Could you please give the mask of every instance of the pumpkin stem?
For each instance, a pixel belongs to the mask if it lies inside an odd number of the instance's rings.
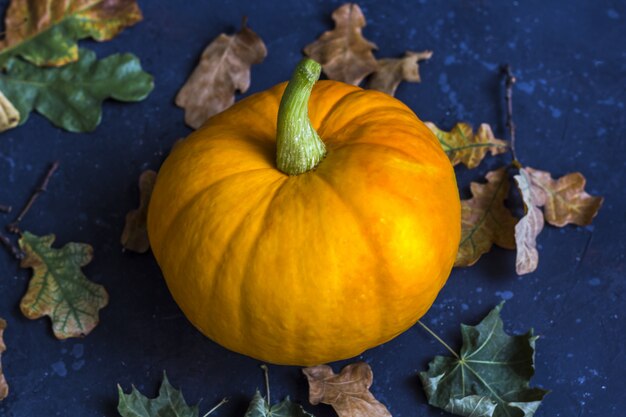
[[[277,126],[277,165],[279,170],[289,175],[298,175],[314,169],[326,155],[326,149],[324,144],[310,122],[308,115],[308,101],[314,84],[319,78],[321,71],[320,63],[305,57],[297,66],[283,94],[279,108]]]

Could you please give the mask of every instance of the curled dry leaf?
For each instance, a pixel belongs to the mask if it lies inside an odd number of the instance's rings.
[[[108,295],[104,287],[89,281],[81,271],[81,267],[87,265],[92,259],[93,250],[91,246],[83,243],[69,243],[60,249],[51,248],[55,238],[53,234],[40,237],[25,231],[19,241],[19,245],[25,256],[21,262],[21,268],[33,268],[33,275],[30,281],[27,292],[22,299],[20,305],[21,310],[26,317],[32,319],[48,316],[52,319],[53,332],[58,339],[85,336],[95,328],[99,321],[98,311],[108,304]]]
[[[377,63],[372,51],[377,48],[375,44],[365,39],[362,34],[362,28],[366,26],[365,18],[359,6],[353,3],[346,3],[333,12],[332,17],[335,23],[335,28],[322,34],[319,39],[303,48],[305,54],[322,65],[323,70],[329,79],[336,80],[351,84],[357,85],[368,75],[377,70]]]
[[[6,131],[15,127],[19,124],[20,118],[19,113],[12,103],[8,100],[4,94],[0,90],[0,132]]]
[[[462,225],[461,240],[458,254],[454,266],[469,266],[474,264],[483,254],[488,252],[494,243],[502,248],[515,249],[515,239],[514,232],[516,220],[511,213],[503,204],[508,194],[509,184],[505,167],[494,171],[487,172],[486,178],[488,182],[484,184],[472,182],[470,186],[473,198],[462,201]]]
[[[79,56],[77,40],[90,37],[100,41],[109,40],[125,28],[139,22],[143,17],[135,0],[12,0],[5,17],[5,39],[0,42],[0,64],[4,64],[11,56],[18,55],[37,65],[61,66],[77,60]]]
[[[401,81],[416,82],[421,82],[419,71],[419,62],[425,60],[430,59],[433,53],[432,51],[415,52],[407,51],[403,58],[395,59],[384,59],[378,60],[378,68],[369,78],[367,82],[367,88],[381,91],[393,96]]]
[[[568,224],[575,224],[580,226],[589,225],[597,214],[603,202],[603,198],[589,195],[584,189],[586,181],[583,175],[577,172],[568,174],[558,179],[554,180],[549,172],[528,168],[524,168],[530,177],[535,202],[538,206],[543,207],[546,221],[554,226],[562,227]]]
[[[235,93],[238,89],[242,93],[248,90],[250,83],[250,65],[261,63],[267,54],[266,46],[260,37],[245,25],[245,20],[243,27],[236,35],[221,34],[206,47],[201,56],[199,63],[176,97],[176,104],[185,109],[185,122],[190,126],[197,129],[210,117],[230,107],[235,101]]]
[[[429,404],[457,415],[477,417],[532,417],[540,405],[543,397],[549,392],[540,388],[529,387],[530,379],[534,374],[534,358],[536,337],[531,330],[522,335],[510,336],[503,330],[503,322],[500,316],[503,302],[494,309],[476,326],[461,325],[463,343],[460,353],[453,352],[455,357],[436,356],[430,363],[428,371],[419,373]]]
[[[0,401],[7,397],[9,392],[9,387],[6,380],[2,370],[1,360],[0,362]],[[0,356],[6,350],[6,346],[3,339],[4,333],[5,328],[6,330],[7,325],[6,321],[0,318]]]
[[[339,374],[335,374],[329,365],[321,365],[302,369],[309,382],[309,402],[314,405],[322,403],[331,405],[340,417],[391,417],[390,413],[386,407],[376,399],[369,390],[373,381],[373,374],[369,365],[363,362],[359,362],[345,366]]]
[[[139,179],[140,201],[138,208],[129,212],[126,216],[125,226],[121,236],[121,243],[125,249],[140,253],[144,253],[151,247],[148,239],[146,223],[148,206],[154,185],[156,181],[157,173],[152,170],[147,170],[142,173]]]
[[[449,132],[443,131],[431,122],[426,122],[426,124],[435,135],[454,166],[460,163],[462,163],[471,169],[478,166],[488,152],[494,155],[505,153],[508,149],[508,145],[506,141],[495,138],[492,130],[489,125],[484,123],[480,125],[475,134],[470,124],[459,122]]]
[[[521,275],[533,272],[537,267],[539,259],[538,252],[536,246],[536,239],[542,230],[544,225],[544,217],[535,200],[530,177],[526,169],[521,168],[519,174],[514,176],[523,199],[526,213],[515,226],[515,238],[517,250],[516,261],[516,270],[517,274]]]

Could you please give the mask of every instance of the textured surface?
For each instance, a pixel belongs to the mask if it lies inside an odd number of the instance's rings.
[[[396,94],[422,118],[449,130],[457,120],[491,124],[497,137],[503,137],[503,92],[496,74],[498,63],[510,62],[516,71],[515,106],[520,160],[530,166],[551,171],[555,177],[578,170],[587,176],[587,191],[607,198],[592,227],[545,228],[539,238],[540,263],[536,273],[517,279],[514,253],[496,248],[471,268],[456,270],[424,321],[455,347],[459,348],[458,323],[476,324],[500,299],[508,300],[503,316],[506,331],[519,334],[534,326],[537,335],[537,372],[532,384],[552,389],[536,415],[555,417],[585,416],[620,417],[626,404],[624,305],[626,266],[625,184],[626,168],[625,113],[626,5],[613,0],[558,2],[531,0],[517,3],[476,0],[443,2],[360,1],[368,23],[363,34],[379,46],[378,57],[400,57],[406,49],[433,49],[433,58],[421,66],[422,84],[401,84]],[[31,321],[21,316],[18,306],[30,276],[7,254],[0,252],[0,316],[8,320],[2,364],[11,385],[11,394],[0,406],[0,415],[11,417],[49,416],[116,417],[116,382],[127,388],[134,382],[144,393],[154,397],[164,370],[192,405],[201,399],[202,413],[226,395],[232,399],[215,414],[219,417],[243,416],[255,389],[264,383],[257,361],[220,349],[188,324],[168,292],[152,257],[121,252],[119,240],[127,210],[137,207],[137,178],[144,169],[157,167],[175,140],[190,133],[173,101],[207,43],[220,33],[235,31],[245,13],[251,26],[265,41],[269,54],[263,64],[252,67],[251,94],[287,79],[301,56],[301,48],[332,27],[330,15],[340,2],[245,2],[187,1],[143,0],[144,21],[104,44],[85,42],[101,56],[131,50],[141,58],[146,70],[155,75],[156,88],[146,101],[135,104],[105,103],[102,125],[92,134],[71,134],[55,128],[44,118],[34,115],[25,126],[0,134],[0,202],[20,206],[53,158],[63,162],[48,189],[24,221],[24,227],[38,234],[56,233],[59,246],[72,240],[93,244],[96,256],[84,273],[110,290],[110,305],[101,312],[101,324],[84,340],[55,341],[46,320]],[[393,341],[360,357],[372,365],[375,381],[371,391],[397,417],[446,415],[427,405],[417,375],[435,355],[447,352],[423,330],[415,327]],[[298,368],[270,367],[273,399],[289,395],[318,417],[333,416],[331,407],[307,405],[307,383]],[[457,166],[463,197],[468,197],[468,184],[498,166],[505,156],[488,159],[472,172]]]

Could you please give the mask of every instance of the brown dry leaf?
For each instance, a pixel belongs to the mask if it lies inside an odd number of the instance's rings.
[[[333,12],[332,17],[335,23],[335,28],[322,34],[316,41],[308,45],[304,49],[305,54],[322,65],[323,70],[329,79],[336,80],[351,84],[357,85],[368,75],[377,70],[377,62],[371,50],[377,49],[375,44],[365,39],[362,34],[362,28],[366,26],[365,18],[359,6],[353,3],[346,3]]]
[[[19,55],[37,65],[60,66],[78,60],[77,40],[89,37],[102,41],[111,39],[126,27],[133,25],[143,19],[142,14],[135,0],[12,0],[6,14],[5,25],[5,38],[0,43],[0,61],[3,63],[13,55]]]
[[[495,138],[490,125],[484,123],[480,125],[476,133],[473,133],[471,125],[461,122],[457,123],[449,133],[440,129],[432,122],[424,122],[435,135],[454,166],[460,163],[464,164],[471,169],[477,167],[489,151],[493,155],[504,153],[508,150],[508,143],[503,140]]]
[[[537,267],[539,259],[538,252],[536,248],[536,239],[544,227],[544,218],[543,214],[536,204],[531,179],[527,169],[523,168],[519,170],[519,175],[514,176],[523,199],[526,213],[515,226],[515,238],[517,250],[516,263],[516,271],[518,275],[528,274],[534,271]]]
[[[120,239],[121,243],[125,249],[140,253],[146,253],[151,246],[148,239],[146,222],[147,220],[147,212],[150,199],[156,181],[157,173],[152,170],[146,170],[140,175],[139,180],[140,200],[139,207],[127,213],[125,222],[125,226]]]
[[[12,103],[8,100],[4,94],[0,90],[0,132],[6,131],[15,127],[19,124],[20,118],[20,114]]]
[[[378,68],[369,78],[367,84],[367,88],[384,92],[392,96],[395,94],[397,88],[402,81],[415,82],[421,82],[419,71],[419,61],[431,59],[433,52],[431,51],[416,52],[406,51],[404,58],[394,59],[384,59],[378,60]]]
[[[302,369],[309,382],[309,402],[314,405],[322,403],[331,405],[340,417],[391,417],[390,413],[384,405],[378,401],[369,390],[373,380],[373,374],[369,365],[363,362],[359,362],[345,366],[339,374],[335,374],[329,365],[321,365]]]
[[[583,175],[577,172],[568,174],[556,180],[552,178],[549,172],[529,168],[525,168],[530,177],[533,186],[534,200],[538,206],[544,207],[545,220],[553,226],[562,227],[571,223],[581,226],[589,225],[597,214],[603,202],[603,197],[592,196],[584,191],[586,181]]]
[[[488,252],[494,243],[502,248],[515,249],[515,239],[514,232],[516,220],[508,209],[503,204],[508,194],[509,188],[508,176],[504,167],[494,171],[487,172],[486,178],[488,182],[484,184],[472,182],[470,186],[473,198],[462,201],[462,235],[458,254],[454,266],[469,266],[477,262],[481,255]]]
[[[235,95],[236,89],[243,93],[250,87],[250,67],[263,61],[267,53],[266,45],[257,34],[247,27],[244,20],[243,28],[234,35],[221,34],[206,47],[202,54],[198,65],[176,97],[176,104],[185,109],[185,122],[190,126],[197,129],[210,117],[230,107],[235,101]]]
[[[5,377],[2,371],[2,366],[0,360],[0,401],[7,397],[9,392],[9,388]],[[3,335],[5,328],[6,330],[7,325],[6,321],[0,318],[0,356],[6,350],[6,346],[3,339]]]

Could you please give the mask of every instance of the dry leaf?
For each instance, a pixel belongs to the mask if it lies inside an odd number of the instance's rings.
[[[314,405],[322,403],[331,405],[340,417],[391,417],[390,413],[384,405],[378,401],[369,390],[373,380],[373,374],[369,365],[363,362],[359,362],[345,366],[339,374],[335,374],[329,365],[321,365],[302,369],[309,382],[309,402]]]
[[[5,38],[0,44],[3,63],[12,55],[19,55],[37,65],[60,66],[78,60],[78,49],[76,41],[88,37],[101,41],[109,40],[126,27],[138,22],[143,18],[136,0],[13,0],[7,11],[5,23]]]
[[[523,199],[526,213],[515,226],[515,238],[517,250],[516,263],[516,271],[518,275],[528,274],[534,271],[537,267],[539,259],[538,252],[536,248],[536,239],[542,230],[544,225],[544,217],[534,198],[535,195],[529,174],[525,168],[521,168],[518,175],[514,176]]]
[[[2,371],[2,366],[0,360],[0,401],[7,397],[9,392],[9,388],[5,377]],[[3,339],[3,335],[5,328],[6,330],[7,325],[6,321],[0,318],[0,356],[6,350],[6,346]]]
[[[469,266],[477,262],[481,255],[488,252],[494,243],[499,246],[506,249],[515,249],[515,243],[514,231],[516,220],[503,203],[508,194],[509,186],[508,178],[505,167],[494,171],[487,172],[486,178],[488,182],[484,184],[472,182],[470,186],[473,198],[462,201],[462,235],[458,254],[454,266]]]
[[[554,181],[549,172],[529,168],[525,168],[532,182],[532,188],[535,195],[534,200],[538,206],[544,207],[545,220],[553,226],[562,227],[571,223],[581,226],[589,225],[597,214],[603,202],[603,198],[590,195],[584,191],[586,181],[583,175],[577,172],[568,174]]]
[[[121,236],[121,243],[125,249],[140,253],[145,253],[151,247],[148,239],[146,222],[147,218],[147,212],[150,199],[156,180],[157,175],[156,171],[148,170],[142,173],[139,179],[140,201],[138,208],[127,213],[124,230]]]
[[[6,131],[15,127],[19,124],[20,118],[19,113],[15,107],[6,97],[0,90],[0,132]]]
[[[368,75],[377,70],[377,63],[371,50],[377,49],[375,44],[365,39],[362,35],[362,28],[366,26],[365,18],[359,6],[353,3],[346,3],[333,12],[332,17],[335,23],[335,28],[322,34],[319,39],[304,48],[305,54],[322,65],[323,70],[329,79],[336,80],[351,84],[357,85]]]
[[[235,101],[235,91],[246,92],[250,85],[250,65],[261,63],[267,54],[266,46],[258,35],[246,26],[244,21],[243,28],[234,35],[221,34],[205,48],[202,54],[198,65],[176,97],[176,104],[185,109],[185,122],[190,126],[197,129],[210,117],[230,107]]]
[[[108,304],[108,295],[104,287],[89,281],[81,271],[81,267],[87,265],[93,257],[93,250],[91,246],[83,243],[69,243],[59,249],[50,247],[55,239],[55,235],[37,236],[25,231],[19,241],[20,248],[25,254],[20,267],[33,269],[33,275],[29,283],[28,289],[20,304],[21,311],[27,318],[35,319],[45,316],[51,317],[54,334],[59,339],[84,336],[91,332],[99,322],[98,311]]]
[[[426,124],[435,135],[454,166],[460,163],[464,164],[471,169],[477,167],[488,152],[494,155],[505,153],[508,149],[508,145],[506,141],[495,138],[490,126],[484,123],[480,125],[476,133],[474,133],[470,124],[459,122],[448,132],[439,129],[436,125],[431,122],[426,122]]]
[[[419,71],[419,62],[430,59],[433,53],[432,51],[415,52],[407,51],[403,58],[395,59],[384,59],[378,60],[378,68],[369,78],[367,84],[367,88],[384,92],[392,96],[395,94],[397,88],[402,81],[415,82],[421,82]]]

